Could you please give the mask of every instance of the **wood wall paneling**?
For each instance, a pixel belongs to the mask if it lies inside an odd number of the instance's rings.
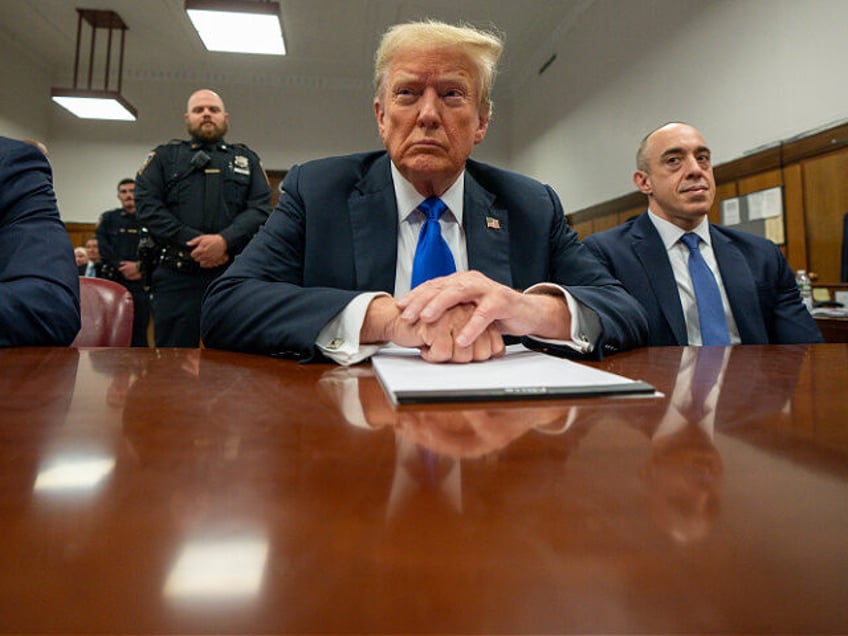
[[[784,220],[787,239],[784,251],[788,261],[793,270],[804,269],[811,270],[808,260],[808,241],[805,226],[802,175],[801,164],[796,164],[783,169],[784,199]]]
[[[593,233],[592,224],[591,219],[586,221],[574,223],[572,222],[569,223],[573,229],[577,232],[578,236],[581,240],[585,238]]]
[[[848,148],[821,156],[801,161],[806,234],[808,238],[809,250],[809,269],[818,275],[818,282],[833,283],[839,282],[841,255],[843,218],[848,209]]]
[[[287,174],[288,170],[278,170],[270,169],[265,172],[268,179],[271,190],[271,208],[272,212],[276,208],[280,194],[280,189],[282,182]]]
[[[611,214],[593,219],[592,224],[592,233],[602,232],[618,225],[618,214]]]
[[[618,215],[618,224],[624,223],[630,219],[640,215],[646,210],[647,205],[640,205],[636,207],[621,211]]]
[[[751,176],[742,178],[738,180],[738,195],[743,196],[758,191],[783,185],[782,178],[782,174],[780,169],[774,169]]]
[[[74,247],[84,246],[86,240],[94,236],[95,236],[95,223],[87,223],[71,222],[64,225]]]

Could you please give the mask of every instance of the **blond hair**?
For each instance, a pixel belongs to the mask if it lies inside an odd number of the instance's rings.
[[[479,109],[484,116],[490,116],[493,108],[492,93],[496,72],[496,66],[503,49],[503,40],[501,36],[492,32],[483,31],[469,25],[456,26],[433,20],[410,22],[392,26],[384,34],[375,55],[374,86],[376,100],[382,102],[385,81],[388,70],[395,57],[403,51],[425,48],[458,48],[464,51],[477,69],[477,78],[479,82]]]

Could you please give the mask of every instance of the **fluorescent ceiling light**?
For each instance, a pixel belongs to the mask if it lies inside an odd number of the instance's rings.
[[[128,28],[118,14],[109,10],[77,9],[78,19],[76,50],[73,78],[73,88],[51,88],[52,100],[79,118],[127,121],[136,121],[137,111],[121,94],[123,68],[125,35]],[[97,50],[95,46],[97,29],[108,30],[104,64],[105,69],[102,88],[93,88],[92,73]],[[80,87],[79,76],[81,55],[83,51],[82,38],[84,24],[90,25],[90,46],[88,64],[88,75],[85,89]],[[110,90],[110,74],[113,46],[113,30],[120,30],[119,54],[117,69],[117,90]]]
[[[185,9],[207,50],[214,51],[275,55],[285,55],[286,51],[282,32],[278,2],[259,2],[248,0],[185,0]]]
[[[129,121],[135,121],[137,117],[137,110],[118,94],[110,91],[101,91],[71,90],[63,91],[54,89],[51,96],[53,101],[78,117],[86,119],[95,119]]]

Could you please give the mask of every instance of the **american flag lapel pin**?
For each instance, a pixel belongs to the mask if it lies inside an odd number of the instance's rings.
[[[486,227],[489,229],[500,230],[500,223],[498,219],[490,216],[486,216],[485,221],[486,219]]]

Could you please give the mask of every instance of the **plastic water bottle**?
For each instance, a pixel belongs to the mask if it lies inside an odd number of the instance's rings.
[[[811,281],[805,269],[798,269],[796,276],[796,283],[797,283],[802,301],[810,312],[813,308],[812,287]]]

